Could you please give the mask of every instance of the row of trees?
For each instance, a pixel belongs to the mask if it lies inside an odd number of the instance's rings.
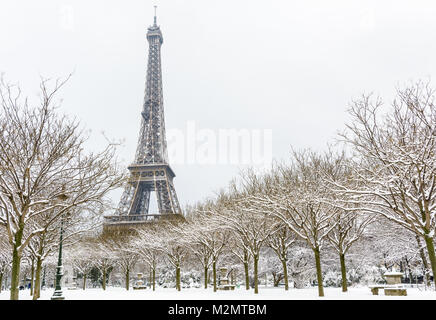
[[[189,271],[202,276],[205,289],[211,281],[214,291],[217,290],[217,268],[221,266],[228,267],[229,273],[235,278],[240,277],[248,290],[252,285],[257,293],[260,274],[273,276],[275,286],[282,281],[288,291],[288,274],[297,288],[312,284],[312,280],[316,279],[322,260],[327,270],[320,273],[322,278],[318,283],[330,285],[342,284],[343,291],[347,291],[347,283],[354,282],[369,283],[382,280],[382,273],[396,264],[405,272],[409,280],[416,277],[416,271],[422,265],[416,240],[410,232],[395,225],[383,218],[375,219],[363,219],[353,225],[348,219],[346,224],[340,219],[325,240],[321,247],[322,259],[314,254],[314,249],[276,218],[260,213],[252,225],[243,222],[235,227],[234,219],[242,220],[244,212],[232,211],[232,219],[228,219],[227,212],[215,202],[210,201],[206,205],[198,206],[189,210],[185,220],[177,223],[165,222],[138,229],[131,233],[113,231],[71,247],[67,252],[68,261],[83,278],[83,284],[93,268],[98,268],[102,275],[102,285],[105,290],[108,271],[117,270],[124,275],[126,288],[129,289],[130,277],[133,270],[148,271],[150,287],[154,289],[156,285],[156,273],[160,270],[162,277],[169,266],[173,270],[175,287],[181,291],[181,271]],[[339,265],[342,272],[342,281],[337,282],[332,273]],[[349,254],[347,261],[351,266],[352,272],[345,272],[345,254]],[[368,275],[372,267],[377,267],[375,276]]]
[[[165,240],[166,252],[179,274],[181,260],[184,254],[183,238],[197,256],[206,273],[207,267],[212,266],[216,290],[216,263],[226,245],[242,261],[245,271],[251,258],[253,263],[254,291],[258,292],[258,265],[262,249],[268,245],[282,262],[286,290],[288,273],[287,262],[289,251],[295,241],[301,241],[312,250],[315,263],[319,295],[324,296],[321,255],[327,243],[336,251],[341,268],[343,292],[347,290],[345,257],[355,243],[369,235],[368,229],[375,221],[386,226],[378,230],[394,244],[397,240],[392,235],[392,229],[398,228],[413,236],[407,246],[413,246],[420,256],[428,277],[430,270],[436,276],[436,264],[434,244],[436,221],[436,111],[434,104],[434,90],[427,84],[419,82],[404,89],[398,89],[396,98],[388,109],[382,114],[383,101],[368,95],[352,102],[349,111],[351,120],[344,132],[340,134],[340,140],[347,151],[335,151],[331,148],[326,152],[320,153],[309,150],[297,151],[293,150],[290,163],[276,164],[266,172],[244,171],[238,181],[233,181],[227,190],[219,193],[216,198],[199,204],[187,211],[187,222],[170,229],[178,235],[170,237],[159,235],[152,242],[158,244],[158,237]]]

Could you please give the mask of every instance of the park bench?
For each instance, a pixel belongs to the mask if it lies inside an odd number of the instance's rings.
[[[384,288],[384,292],[386,296],[407,296],[407,289],[402,286],[388,286]]]
[[[378,295],[379,288],[380,289],[384,289],[384,294],[387,296],[407,296],[407,289],[400,285],[371,285],[369,287],[373,295]]]
[[[378,293],[379,289],[383,289],[387,286],[385,285],[372,285],[368,287],[370,288],[373,295],[378,295]]]

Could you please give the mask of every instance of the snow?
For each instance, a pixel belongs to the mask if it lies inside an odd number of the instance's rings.
[[[142,290],[132,290],[126,291],[126,288],[114,287],[108,287],[106,291],[99,288],[89,288],[84,291],[81,289],[74,290],[62,289],[66,300],[213,300],[254,300],[258,299],[263,300],[312,300],[316,299],[329,300],[432,300],[436,300],[436,291],[428,290],[424,290],[424,288],[407,288],[407,296],[385,296],[383,290],[379,290],[379,295],[373,295],[367,286],[349,288],[349,292],[345,293],[341,293],[341,288],[325,288],[325,297],[319,298],[316,287],[304,289],[290,289],[287,293],[284,288],[262,287],[259,288],[259,294],[254,294],[253,290],[246,291],[244,288],[237,288],[233,291],[219,291],[214,293],[212,288],[195,288],[183,289],[179,292],[172,288],[157,288],[154,292],[150,289]],[[41,291],[41,300],[49,300],[54,292],[54,288]],[[20,293],[20,300],[31,300],[29,290],[22,290]],[[5,300],[9,299],[9,291],[2,291],[0,294],[0,300]]]
[[[384,276],[401,276],[405,274],[401,272],[391,271],[393,272],[388,272],[384,273]]]

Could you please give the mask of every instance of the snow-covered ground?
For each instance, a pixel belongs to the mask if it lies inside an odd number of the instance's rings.
[[[242,288],[236,289],[233,291],[219,291],[214,293],[212,289],[197,288],[183,289],[180,293],[173,288],[157,288],[155,292],[149,289],[143,290],[132,290],[127,291],[123,288],[115,287],[110,287],[106,290],[89,288],[84,291],[80,289],[74,290],[63,289],[65,299],[72,300],[158,300],[162,299],[175,300],[198,300],[221,299],[236,300],[240,299],[285,300],[289,299],[302,300],[322,299],[327,300],[331,299],[336,300],[384,300],[388,299],[413,300],[419,299],[426,300],[436,300],[436,292],[417,288],[407,288],[407,295],[399,297],[385,296],[381,289],[378,296],[372,295],[368,287],[355,287],[349,288],[349,292],[343,294],[340,288],[325,288],[325,297],[319,299],[316,288],[298,289],[291,289],[287,292],[282,288],[269,288],[259,287],[259,294],[254,294],[253,290],[247,291]],[[48,289],[41,292],[41,300],[50,299],[53,293],[53,289]],[[20,291],[20,299],[25,300],[31,299],[28,289]],[[4,300],[9,299],[9,291],[4,291],[0,293],[0,300]]]

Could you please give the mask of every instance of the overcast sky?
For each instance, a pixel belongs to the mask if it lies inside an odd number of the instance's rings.
[[[153,5],[158,4],[158,22],[163,33],[162,60],[166,128],[185,130],[189,121],[195,121],[195,127],[214,130],[227,129],[272,130],[272,156],[282,161],[289,157],[291,145],[297,148],[310,147],[320,150],[345,126],[347,105],[352,98],[364,92],[373,92],[390,100],[396,85],[419,79],[434,78],[436,70],[436,1],[363,1],[303,0],[299,1],[215,0],[116,1],[0,0],[0,70],[9,81],[18,82],[29,96],[37,95],[39,75],[56,78],[74,71],[74,75],[61,94],[63,100],[62,111],[78,117],[86,127],[92,130],[91,148],[100,148],[105,141],[100,132],[114,139],[126,139],[118,155],[126,165],[133,160],[139,129],[145,82],[147,54],[146,28],[153,23]],[[204,165],[194,164],[174,164],[175,186],[182,205],[210,196],[238,173],[239,165]],[[113,197],[117,203],[119,193]]]

